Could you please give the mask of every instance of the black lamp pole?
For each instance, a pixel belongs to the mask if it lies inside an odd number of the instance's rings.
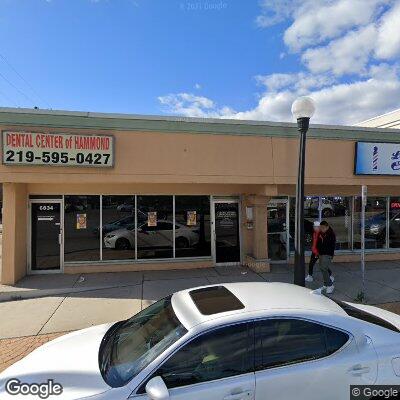
[[[302,117],[297,119],[298,130],[300,133],[299,160],[298,169],[298,177],[296,191],[296,209],[295,214],[296,218],[295,223],[295,240],[294,249],[295,253],[294,266],[294,284],[305,287],[305,271],[304,240],[304,185],[305,163],[306,141],[306,134],[308,130],[310,118],[306,117]]]

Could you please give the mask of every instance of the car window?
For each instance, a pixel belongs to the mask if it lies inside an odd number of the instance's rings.
[[[258,322],[256,328],[256,369],[264,369],[317,359],[333,353],[345,344],[349,338],[348,335],[342,332],[316,323],[294,319],[271,319]]]
[[[391,330],[395,332],[400,332],[400,330],[395,326],[388,321],[384,319],[374,315],[370,313],[355,307],[345,302],[337,300],[333,300],[337,304],[350,316],[369,323]]]
[[[112,387],[119,387],[123,386],[166,350],[187,333],[186,329],[181,323],[175,314],[171,300],[172,296],[169,296],[149,306],[131,318],[125,321],[121,321],[112,326],[105,335],[102,341],[99,352],[99,365],[102,376],[106,383]]]
[[[160,222],[157,226],[158,230],[171,230],[172,232],[173,228],[173,224],[171,223],[164,222]]]
[[[218,329],[203,335],[188,343],[163,364],[153,376],[161,376],[168,388],[172,388],[210,381],[242,374],[249,372],[253,372],[254,365],[253,360],[253,335],[252,324],[242,324]]]

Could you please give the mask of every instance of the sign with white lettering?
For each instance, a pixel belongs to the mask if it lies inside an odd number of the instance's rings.
[[[101,135],[85,135],[31,132],[24,132],[2,131],[2,162],[6,165],[47,165],[58,166],[113,167],[114,163],[114,140],[113,136]]]
[[[390,143],[368,142],[356,142],[355,165],[355,175],[400,175],[400,143]]]

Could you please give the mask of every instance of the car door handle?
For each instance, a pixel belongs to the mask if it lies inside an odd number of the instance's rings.
[[[223,400],[246,400],[251,398],[253,392],[251,391],[243,391],[245,392],[235,393],[237,394],[228,395],[223,398]]]
[[[370,372],[370,367],[364,367],[361,365],[355,365],[349,370],[349,374],[350,373],[355,376],[359,376]]]

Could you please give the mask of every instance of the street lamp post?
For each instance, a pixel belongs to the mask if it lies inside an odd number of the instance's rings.
[[[314,101],[311,98],[303,96],[305,97],[300,97],[293,102],[291,110],[293,115],[297,121],[298,130],[300,133],[299,160],[298,165],[298,176],[296,189],[295,232],[295,240],[294,249],[295,253],[294,278],[294,284],[305,287],[305,268],[304,245],[304,181],[306,142],[306,134],[308,130],[310,118],[314,115],[315,107]]]

